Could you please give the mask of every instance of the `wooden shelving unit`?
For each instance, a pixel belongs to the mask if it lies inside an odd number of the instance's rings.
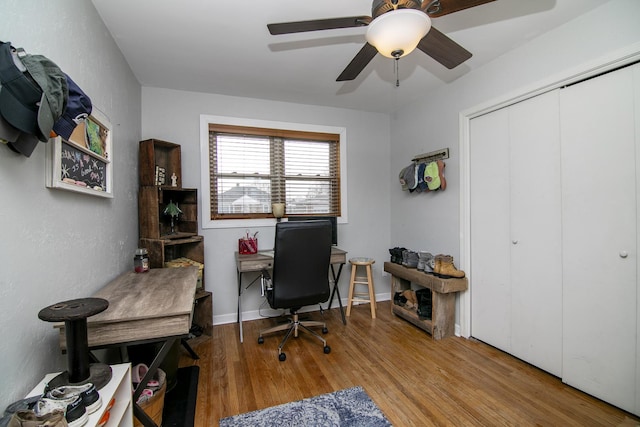
[[[160,239],[173,239],[197,235],[198,231],[197,202],[197,190],[162,186],[142,186],[139,193],[139,231],[141,237]],[[174,222],[173,234],[171,227],[171,217],[163,213],[171,201],[182,211],[178,221]]]
[[[177,144],[156,139],[140,141],[139,160],[140,174],[139,207],[139,246],[148,249],[150,268],[165,268],[167,262],[182,258],[187,258],[205,266],[204,249],[204,237],[198,234],[198,208],[197,189],[182,188],[181,147]],[[203,328],[205,334],[212,335],[212,293],[206,290],[203,267],[199,280],[195,298],[193,322]],[[172,201],[182,212],[171,228],[171,217],[164,214],[166,207]],[[165,185],[157,185],[156,168],[161,168],[165,175]],[[176,176],[176,186],[166,185],[171,183],[171,175]]]
[[[170,178],[174,173],[178,178],[177,186],[182,187],[181,158],[181,148],[179,144],[163,141],[156,139],[150,139],[139,142],[139,167],[140,187],[149,186],[156,186],[156,167],[164,168],[167,186],[171,183]]]

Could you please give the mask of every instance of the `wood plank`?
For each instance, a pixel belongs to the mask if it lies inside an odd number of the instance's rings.
[[[320,343],[303,333],[285,345],[288,360],[279,363],[276,350],[282,336],[267,336],[263,345],[257,343],[258,331],[273,324],[276,320],[266,319],[244,322],[245,342],[238,343],[238,324],[215,325],[212,338],[203,336],[189,341],[201,360],[195,361],[181,348],[180,366],[199,365],[200,371],[195,426],[216,426],[220,418],[306,398],[358,385],[362,386],[394,426],[491,425],[536,425],[591,426],[638,425],[640,419],[562,383],[559,379],[505,353],[483,343],[458,337],[435,341],[422,331],[405,321],[392,315],[389,300],[379,303],[378,319],[371,319],[368,305],[354,306],[348,324],[343,326],[338,308],[324,312],[330,333],[324,335],[332,349],[329,355],[324,354]],[[320,319],[320,313],[309,313],[309,318]]]

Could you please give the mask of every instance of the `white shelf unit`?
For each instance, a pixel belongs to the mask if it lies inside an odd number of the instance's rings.
[[[105,427],[133,427],[132,395],[131,366],[128,362],[124,364],[111,365],[112,373],[112,380],[102,388],[99,392],[102,399],[102,405],[99,410],[89,415],[88,423],[84,426],[89,427],[96,426],[104,413],[107,405],[114,396],[115,398],[115,405],[111,408],[109,419]],[[26,396],[28,397],[41,395],[44,390],[47,383],[60,373],[52,373],[46,375],[42,381]]]

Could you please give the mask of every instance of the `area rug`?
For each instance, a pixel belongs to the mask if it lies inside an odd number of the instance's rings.
[[[362,388],[359,386],[298,401],[221,419],[219,427],[287,427],[291,426],[320,427],[334,426],[339,427],[375,427],[392,426],[381,411]]]
[[[177,382],[174,388],[166,394],[163,412],[162,427],[194,427],[198,383],[199,371],[199,366],[190,366],[177,369]]]

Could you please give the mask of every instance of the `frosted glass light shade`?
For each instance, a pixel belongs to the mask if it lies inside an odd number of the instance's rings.
[[[366,38],[367,42],[375,47],[379,53],[388,58],[402,57],[408,54],[414,50],[422,38],[427,34],[431,27],[431,20],[424,12],[413,9],[398,9],[383,14],[374,19],[368,26],[366,34]],[[403,53],[395,56],[391,53],[400,51]]]

